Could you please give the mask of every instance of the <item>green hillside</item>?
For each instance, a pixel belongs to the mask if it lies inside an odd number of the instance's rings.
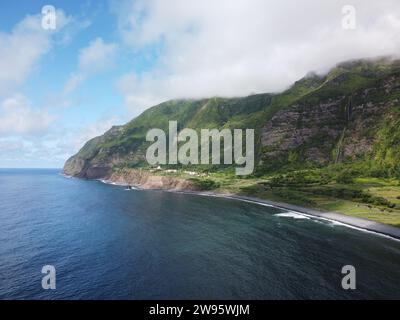
[[[70,175],[88,179],[107,178],[113,172],[128,168],[154,171],[145,160],[145,151],[150,144],[145,139],[147,131],[152,128],[159,128],[168,132],[168,121],[177,120],[180,129],[188,127],[198,130],[208,128],[255,129],[256,169],[252,176],[236,177],[232,166],[194,166],[168,165],[157,171],[156,175],[171,175],[189,179],[206,189],[256,196],[367,217],[371,219],[400,226],[400,131],[400,62],[382,58],[374,60],[360,60],[341,63],[324,76],[311,73],[280,94],[260,94],[237,98],[216,97],[197,100],[172,100],[150,108],[124,126],[114,127],[103,135],[88,141],[80,151],[66,162],[64,172]],[[195,178],[187,176],[186,169],[203,174]],[[173,173],[166,173],[166,169],[178,169]]]

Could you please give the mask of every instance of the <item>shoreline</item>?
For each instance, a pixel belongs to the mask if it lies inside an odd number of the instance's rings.
[[[247,202],[256,204],[269,206],[285,210],[288,210],[297,214],[309,217],[332,222],[361,231],[367,232],[390,238],[394,240],[400,241],[400,229],[389,225],[362,218],[354,217],[335,212],[326,212],[280,202],[253,197],[236,195],[234,194],[226,194],[211,192],[182,191],[178,190],[160,190],[169,192],[195,195],[202,196],[216,197]]]
[[[201,196],[216,197],[252,203],[260,205],[275,207],[284,210],[288,210],[301,215],[332,222],[340,224],[350,228],[356,229],[360,231],[372,233],[376,235],[383,236],[395,240],[400,241],[400,228],[362,218],[350,216],[335,212],[326,212],[300,206],[253,197],[247,196],[242,196],[234,194],[227,194],[214,192],[204,191],[181,190],[177,189],[144,189],[137,185],[132,185],[135,188],[131,190],[148,191],[158,191]],[[125,183],[119,183],[104,179],[96,179],[93,181],[98,181],[102,183],[117,186],[126,187],[131,185]]]

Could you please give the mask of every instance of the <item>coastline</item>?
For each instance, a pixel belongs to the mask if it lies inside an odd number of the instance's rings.
[[[389,225],[362,218],[354,217],[335,212],[326,212],[300,206],[253,197],[205,191],[199,191],[176,189],[141,188],[141,185],[135,185],[133,190],[154,191],[158,191],[175,193],[196,195],[200,196],[217,197],[234,200],[247,202],[266,206],[270,206],[286,210],[288,210],[301,215],[323,220],[329,221],[362,231],[372,233],[390,238],[394,240],[400,241],[400,229]],[[94,179],[106,184],[117,186],[129,186],[129,183],[121,183],[106,179]]]
[[[373,233],[377,235],[388,237],[394,240],[400,241],[400,229],[392,226],[366,219],[350,216],[335,212],[325,212],[317,210],[275,201],[262,199],[254,197],[243,196],[232,194],[224,194],[220,193],[172,190],[161,190],[163,191],[186,194],[190,194],[202,196],[218,197],[228,199],[242,201],[262,205],[270,206],[290,211],[305,216],[319,219],[333,222],[362,231]]]

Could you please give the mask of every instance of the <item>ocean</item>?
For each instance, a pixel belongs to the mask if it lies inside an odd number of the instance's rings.
[[[127,190],[123,187],[104,184],[99,181],[89,181],[67,178],[54,169],[0,169],[0,299],[369,299],[400,298],[400,241],[326,221],[306,217],[276,208],[229,199],[157,191]],[[42,289],[42,267],[46,265],[53,265],[56,271],[56,290]],[[346,265],[354,266],[356,273],[356,290],[343,290],[342,285],[342,268]]]

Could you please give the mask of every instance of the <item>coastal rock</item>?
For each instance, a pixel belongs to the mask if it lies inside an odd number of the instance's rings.
[[[164,176],[159,176],[153,175],[148,172],[143,170],[133,169],[122,169],[114,172],[106,178],[108,180],[118,184],[130,185],[139,187],[143,189],[153,189],[176,190],[190,190],[195,191],[199,190],[193,183],[188,180],[178,178],[174,177]]]

